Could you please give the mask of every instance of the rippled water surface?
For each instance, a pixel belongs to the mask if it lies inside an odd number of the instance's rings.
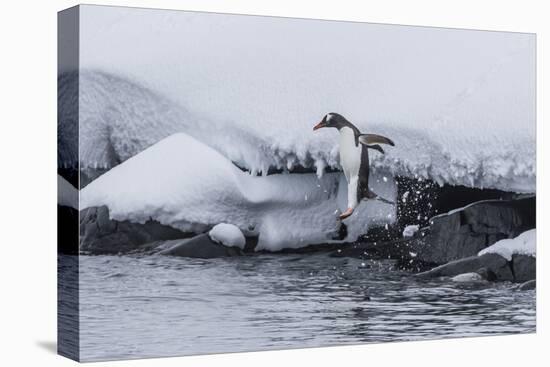
[[[533,332],[535,328],[535,291],[519,291],[510,283],[486,284],[458,284],[445,279],[421,280],[408,273],[392,270],[392,263],[344,258],[332,258],[325,254],[265,255],[206,260],[152,256],[145,257],[115,256],[81,256],[80,281],[81,360],[96,360],[274,349],[345,344]]]

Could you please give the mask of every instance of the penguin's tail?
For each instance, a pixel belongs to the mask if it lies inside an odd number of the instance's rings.
[[[395,202],[389,200],[379,196],[371,190],[369,189],[367,194],[366,197],[367,199],[371,199],[378,200],[384,203],[392,205],[395,205]]]

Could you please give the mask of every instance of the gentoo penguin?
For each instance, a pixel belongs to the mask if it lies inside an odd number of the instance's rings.
[[[358,128],[341,115],[336,113],[329,113],[312,129],[315,130],[326,127],[333,127],[338,129],[340,134],[339,140],[340,162],[348,184],[348,206],[346,211],[340,215],[340,219],[344,219],[350,216],[362,199],[376,199],[392,205],[394,203],[382,198],[369,189],[369,165],[368,148],[374,149],[384,154],[384,150],[377,144],[386,144],[394,146],[393,141],[383,136],[374,134],[362,134]]]

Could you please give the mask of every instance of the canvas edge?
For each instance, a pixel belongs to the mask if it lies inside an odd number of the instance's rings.
[[[57,79],[58,95],[58,120],[57,124],[58,163],[57,167],[58,179],[57,236],[57,270],[57,354],[80,362],[79,284],[79,220],[78,199],[75,204],[76,208],[61,205],[63,194],[58,182],[62,177],[79,191],[80,184],[78,163],[79,151],[78,133],[79,115],[78,97],[79,91],[79,43],[80,5],[60,11],[57,15],[58,69]],[[75,134],[69,136],[60,134],[61,113],[70,114]],[[61,152],[71,146],[72,155],[76,156],[76,162],[66,165]],[[62,78],[70,78],[69,89],[63,89],[67,84]],[[68,104],[67,93],[72,94],[70,100],[77,102]]]

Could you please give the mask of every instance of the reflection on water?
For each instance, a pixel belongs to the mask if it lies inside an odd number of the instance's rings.
[[[96,360],[258,350],[406,340],[535,332],[535,291],[516,291],[511,283],[463,285],[444,280],[421,280],[406,273],[392,270],[392,263],[341,258],[332,258],[325,254],[303,255],[264,255],[206,260],[152,256],[145,257],[109,256],[81,257],[80,282],[81,360]]]

